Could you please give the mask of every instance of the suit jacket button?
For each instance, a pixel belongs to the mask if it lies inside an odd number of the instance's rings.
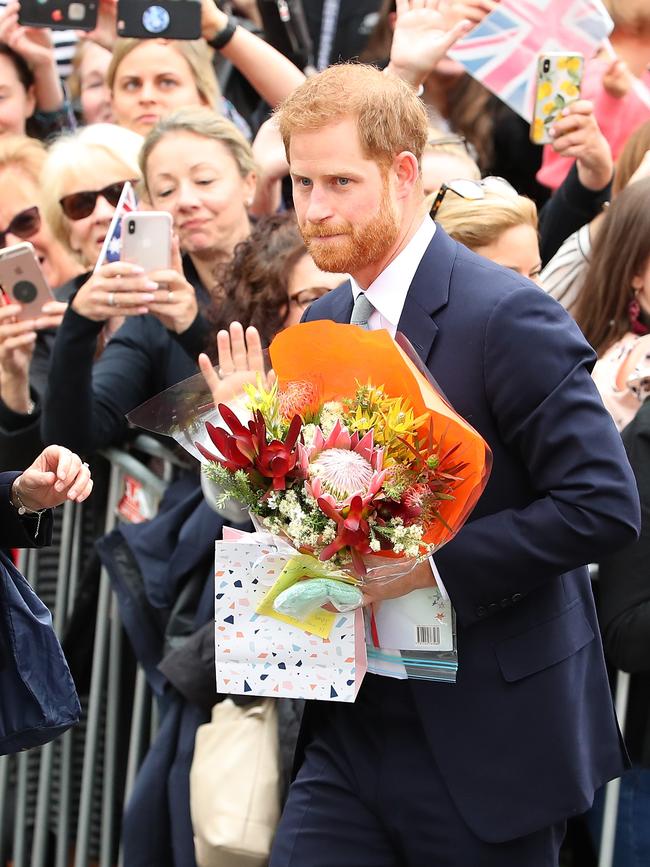
[[[478,618],[482,618],[486,616],[487,614],[487,610],[485,606],[478,606],[476,609],[476,615]]]
[[[508,597],[506,597],[500,600],[500,604],[501,608],[505,608],[511,605],[511,599]]]
[[[495,602],[494,603],[490,603],[488,606],[488,612],[489,614],[493,614],[499,611],[499,604]]]
[[[514,604],[520,601],[523,597],[521,593],[516,593],[512,595],[511,600]]]

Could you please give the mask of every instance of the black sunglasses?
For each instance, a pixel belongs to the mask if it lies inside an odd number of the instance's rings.
[[[504,197],[513,199],[518,197],[518,193],[506,179],[496,176],[489,176],[480,180],[456,179],[442,184],[430,210],[430,217],[434,220],[447,192],[451,191],[462,198],[470,200],[479,200],[484,198],[486,193],[494,193]]]
[[[41,226],[41,217],[38,207],[36,206],[24,210],[15,215],[5,230],[0,232],[0,248],[5,248],[8,234],[14,235],[24,240],[30,238],[38,232]]]
[[[109,185],[97,191],[83,191],[62,197],[59,201],[64,214],[69,219],[75,221],[83,219],[91,215],[95,209],[97,200],[100,196],[106,199],[110,205],[117,208],[126,181],[121,181]],[[138,180],[130,180],[131,184],[135,185]]]

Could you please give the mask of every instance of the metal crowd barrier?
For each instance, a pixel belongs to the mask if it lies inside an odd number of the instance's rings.
[[[101,570],[89,697],[86,709],[82,775],[77,815],[73,815],[73,772],[75,728],[51,744],[13,756],[0,756],[0,828],[4,826],[12,793],[14,806],[13,834],[0,836],[0,867],[46,867],[49,838],[54,831],[54,867],[85,867],[97,863],[98,867],[123,867],[122,854],[116,851],[115,785],[117,765],[117,744],[123,635],[116,601],[106,571]],[[161,477],[155,474],[132,455],[114,448],[103,451],[111,466],[105,525],[106,534],[113,529],[126,475],[138,481],[158,505],[173,475],[177,458],[157,440],[142,435],[134,442],[139,452],[162,461]],[[60,635],[72,611],[81,569],[81,541],[83,506],[66,503],[63,512],[53,615],[54,627]],[[128,801],[138,769],[158,727],[156,709],[142,669],[138,666],[135,682],[123,803]],[[614,780],[607,785],[600,845],[598,867],[613,867],[620,780]],[[618,671],[615,701],[620,727],[624,730],[629,690],[629,675]],[[91,828],[97,795],[98,767],[102,768],[99,813],[99,861],[91,860]],[[37,592],[39,551],[22,551],[19,566]],[[53,822],[52,800],[58,798],[58,812]]]
[[[118,765],[117,744],[120,707],[120,675],[124,640],[116,601],[106,570],[101,570],[89,694],[82,724],[48,745],[13,756],[0,757],[0,826],[5,831],[0,838],[0,864],[15,867],[44,867],[52,862],[56,867],[90,867],[111,867],[122,860],[117,850],[115,785]],[[112,448],[101,453],[110,463],[110,476],[104,532],[108,533],[116,526],[118,505],[122,497],[125,475],[137,480],[157,507],[174,472],[175,455],[151,437],[141,436],[134,442],[139,452],[161,460],[162,471],[159,477],[131,454]],[[68,503],[63,506],[55,598],[52,604],[54,628],[60,635],[71,614],[83,565],[81,553],[83,505]],[[138,667],[135,681],[123,802],[127,802],[139,767],[157,729],[156,708],[142,670]],[[83,761],[77,811],[73,810],[73,764],[75,760],[75,742],[84,726]],[[39,588],[39,551],[21,551],[19,566],[37,592]],[[99,825],[99,840],[91,840],[91,827]],[[14,815],[12,827],[5,827],[13,805]],[[91,857],[91,847],[100,852],[98,861]]]

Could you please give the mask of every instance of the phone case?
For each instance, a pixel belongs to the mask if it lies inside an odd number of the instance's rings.
[[[76,29],[90,31],[97,27],[98,0],[21,0],[19,16],[19,22],[25,26],[44,27],[59,30]]]
[[[171,263],[172,221],[171,215],[166,212],[145,212],[129,213],[122,218],[121,231],[121,260],[140,265],[146,272],[169,268]]]
[[[117,31],[120,36],[140,38],[163,38],[195,40],[201,37],[201,0],[142,0],[118,0],[118,11]]]
[[[534,111],[530,132],[531,142],[538,144],[547,144],[552,140],[548,131],[562,110],[569,104],[579,98],[584,64],[584,56],[577,53],[557,53],[545,53],[538,58]]]
[[[0,250],[0,285],[10,303],[19,303],[22,308],[17,318],[21,320],[35,318],[41,315],[41,309],[44,304],[55,299],[42,272],[32,244],[25,242]]]

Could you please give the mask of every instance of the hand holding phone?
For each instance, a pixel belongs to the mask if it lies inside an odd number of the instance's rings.
[[[119,36],[141,38],[159,38],[195,40],[201,37],[201,0],[118,0],[117,32]]]
[[[539,56],[537,67],[533,119],[530,129],[530,140],[536,144],[549,144],[552,140],[549,131],[567,105],[579,99],[584,67],[584,58],[582,54],[572,53],[550,52]]]
[[[16,314],[16,318],[20,321],[40,318],[44,304],[55,300],[40,267],[39,263],[32,244],[28,241],[0,250],[0,285],[4,294],[10,303],[20,305],[20,310]]]
[[[21,0],[19,18],[19,23],[26,26],[62,30],[73,29],[91,31],[97,26],[97,19],[99,0]]]

